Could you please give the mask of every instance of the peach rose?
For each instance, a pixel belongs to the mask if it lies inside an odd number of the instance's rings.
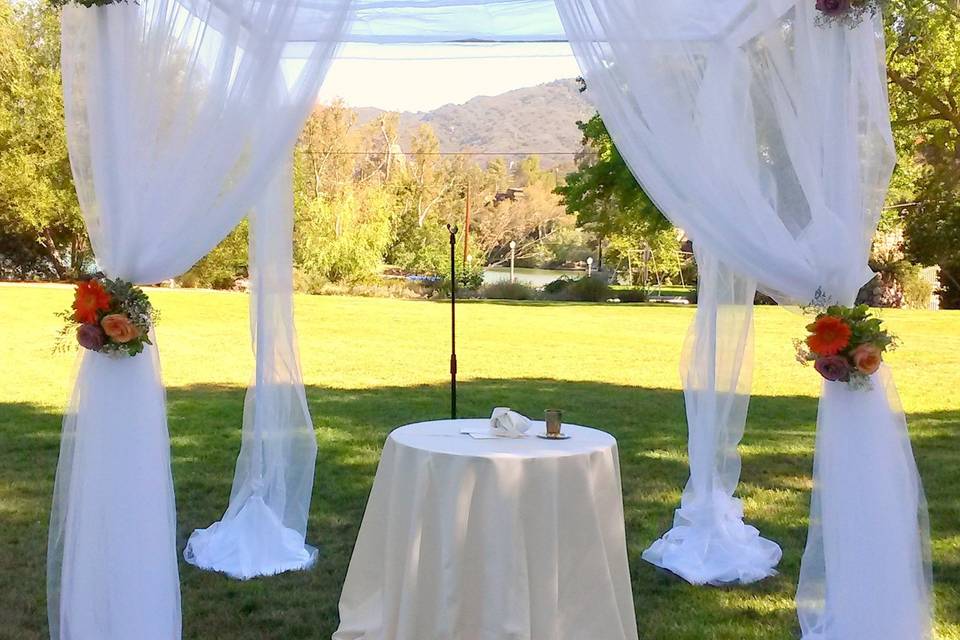
[[[860,372],[869,375],[875,373],[879,367],[882,361],[881,349],[872,344],[862,344],[852,352],[851,357],[855,366]]]
[[[140,332],[125,314],[110,314],[101,319],[101,325],[107,336],[119,343],[127,343],[139,336]]]

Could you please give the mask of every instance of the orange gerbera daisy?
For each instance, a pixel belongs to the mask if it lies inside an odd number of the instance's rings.
[[[110,296],[96,279],[92,279],[77,284],[73,305],[74,313],[73,318],[78,322],[88,324],[97,324],[97,311],[110,309]]]
[[[807,327],[812,333],[806,340],[806,344],[812,351],[821,356],[830,356],[838,353],[848,346],[851,335],[851,327],[843,320],[833,316],[823,316]]]

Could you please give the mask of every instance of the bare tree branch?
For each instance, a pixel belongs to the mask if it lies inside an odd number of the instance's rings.
[[[895,128],[928,122],[940,120],[951,122],[951,120],[945,118],[940,114],[930,114],[922,116],[911,118],[891,121],[891,125]]]
[[[951,123],[960,134],[960,113],[950,109],[949,105],[938,96],[920,87],[913,81],[902,74],[894,68],[888,67],[887,72],[888,78],[896,85],[906,92],[914,96],[921,102],[934,110],[939,118]]]

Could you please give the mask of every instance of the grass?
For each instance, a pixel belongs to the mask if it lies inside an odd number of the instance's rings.
[[[609,430],[620,441],[628,546],[640,635],[647,640],[778,640],[798,637],[793,598],[805,538],[818,381],[815,374],[794,364],[791,340],[802,332],[803,319],[773,307],[757,308],[754,396],[743,446],[742,494],[748,520],[785,549],[780,575],[748,587],[710,588],[690,586],[640,560],[640,551],[669,526],[686,476],[683,406],[677,371],[682,341],[694,309],[657,306],[480,302],[460,306],[461,414],[481,416],[499,404],[536,416],[548,405],[565,409],[565,418]],[[185,639],[276,640],[329,637],[336,626],[338,598],[383,441],[393,426],[446,415],[447,305],[433,302],[331,297],[296,298],[302,362],[320,447],[308,540],[320,546],[320,561],[312,571],[238,583],[181,563]],[[44,580],[47,519],[58,450],[61,411],[67,399],[74,355],[49,352],[58,325],[53,313],[69,305],[70,289],[51,286],[0,286],[0,639],[37,640],[46,637]],[[149,293],[162,314],[158,335],[168,393],[180,549],[192,530],[218,520],[226,504],[238,449],[244,387],[252,373],[245,295],[219,292],[154,290]],[[883,315],[905,344],[892,358],[931,509],[938,637],[960,640],[960,368],[960,312],[887,312]]]
[[[681,297],[693,295],[696,291],[695,287],[691,287],[678,285],[664,285],[658,288],[655,283],[647,285],[647,291],[652,295],[675,296]],[[637,290],[642,287],[623,285],[612,285],[611,288],[614,291],[631,290]]]

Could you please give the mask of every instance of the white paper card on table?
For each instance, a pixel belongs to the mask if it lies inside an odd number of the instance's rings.
[[[461,433],[469,436],[474,439],[482,440],[491,439],[496,439],[500,437],[500,436],[490,433],[489,431],[463,430]]]

